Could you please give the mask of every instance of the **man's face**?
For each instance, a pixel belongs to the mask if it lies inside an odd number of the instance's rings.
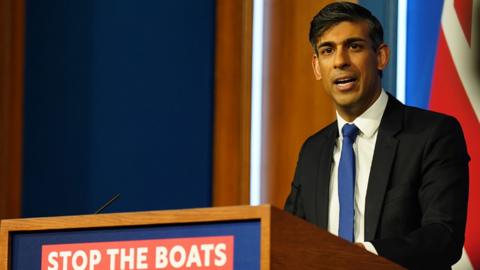
[[[329,29],[317,40],[316,47],[318,54],[314,54],[312,62],[315,76],[317,80],[321,80],[323,86],[325,90],[332,98],[340,115],[347,121],[352,121],[367,109],[376,99],[380,95],[381,87],[381,80],[379,74],[379,70],[383,70],[388,63],[389,51],[388,47],[383,43],[375,50],[369,35],[367,22],[351,22],[345,21],[334,26]]]

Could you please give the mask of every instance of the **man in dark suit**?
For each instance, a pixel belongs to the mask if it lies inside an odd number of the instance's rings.
[[[321,10],[312,20],[309,39],[314,49],[312,64],[315,76],[335,104],[338,119],[306,140],[301,150],[290,194],[285,205],[285,210],[323,228],[376,254],[383,256],[408,268],[431,269],[450,268],[461,256],[464,239],[468,193],[468,156],[461,128],[457,121],[452,117],[403,105],[393,97],[384,92],[381,85],[382,70],[388,65],[389,49],[383,42],[383,30],[378,20],[365,8],[353,3],[333,3]]]

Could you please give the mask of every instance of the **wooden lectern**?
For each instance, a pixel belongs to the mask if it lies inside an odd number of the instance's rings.
[[[189,264],[190,269],[217,269],[212,266],[223,264],[219,269],[279,269],[402,269],[400,266],[340,239],[317,227],[272,206],[263,205],[259,206],[243,206],[125,213],[2,220],[0,232],[0,270],[35,269],[57,269],[61,262],[58,252],[45,253],[56,248],[71,249],[62,258],[76,264],[77,269],[107,269],[100,267],[95,268],[95,263],[100,263],[101,252],[109,252],[110,259],[125,255],[124,265],[132,267],[127,269],[188,269],[180,267]],[[137,262],[133,263],[134,257],[119,252],[129,252],[129,249],[112,249],[123,244],[141,246],[143,254],[137,254]],[[158,259],[155,268],[152,260],[147,268],[148,246],[156,246],[158,255],[163,254],[165,260]],[[216,241],[220,239],[230,239],[232,246],[205,244],[197,244],[203,241]],[[87,257],[87,249],[97,252]],[[168,258],[177,266],[167,265]],[[82,252],[69,252],[78,247]],[[114,269],[120,269],[118,261]],[[217,246],[220,253],[215,256]],[[171,256],[165,255],[168,249]],[[91,259],[87,265],[86,258]]]

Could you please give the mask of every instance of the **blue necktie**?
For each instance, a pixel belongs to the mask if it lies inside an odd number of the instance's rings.
[[[353,148],[353,143],[354,143],[359,130],[354,124],[345,124],[342,129],[343,138],[341,155],[338,172],[338,191],[340,207],[339,224],[339,236],[348,241],[353,242],[354,238],[354,203],[355,171],[355,156]]]

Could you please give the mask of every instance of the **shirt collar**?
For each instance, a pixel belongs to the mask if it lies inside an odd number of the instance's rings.
[[[373,136],[378,129],[380,124],[381,119],[385,110],[388,100],[388,96],[382,88],[381,93],[379,97],[366,111],[356,118],[353,122],[359,129],[360,131],[359,135],[369,138]],[[348,122],[341,117],[337,110],[337,119],[340,138],[342,136],[341,128]]]

